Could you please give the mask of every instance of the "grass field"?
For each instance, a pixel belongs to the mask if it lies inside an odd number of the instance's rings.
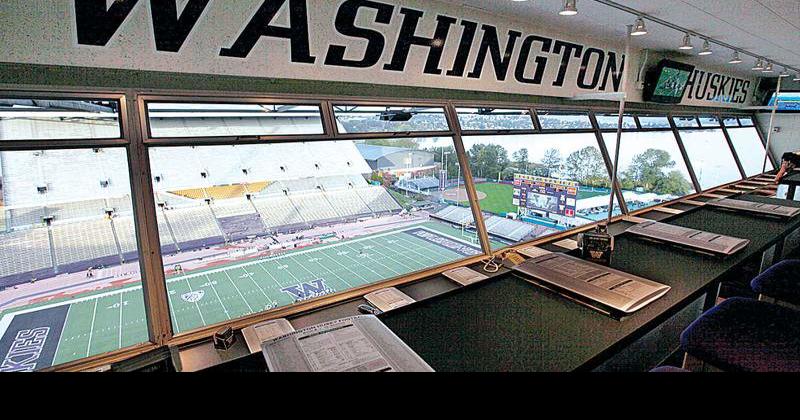
[[[486,194],[486,198],[480,201],[481,210],[490,212],[495,214],[516,213],[519,209],[512,204],[513,196],[513,186],[508,184],[488,183],[476,184],[476,190]],[[601,196],[608,195],[608,192],[596,191],[589,191],[581,189],[578,194],[578,200],[585,199],[597,196]],[[464,205],[469,204],[465,201]]]
[[[270,309],[372,283],[454,261],[480,252],[480,247],[461,236],[461,230],[429,222],[393,231],[304,249],[269,258],[232,264],[169,278],[167,284],[173,327],[176,334]],[[74,297],[68,300],[18,308],[0,315],[0,352],[5,352],[6,360],[0,367],[1,372],[29,355],[20,353],[15,355],[9,350],[14,342],[21,342],[27,334],[42,333],[35,369],[114,350],[147,341],[147,331],[141,286],[131,286]]]

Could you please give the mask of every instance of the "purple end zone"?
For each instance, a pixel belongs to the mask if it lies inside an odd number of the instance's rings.
[[[466,257],[470,257],[483,254],[482,251],[476,246],[451,239],[445,236],[423,228],[415,228],[403,232],[405,233],[456,253]]]
[[[32,371],[52,366],[57,348],[67,316],[69,305],[62,305],[56,307],[17,315],[16,314],[0,340],[0,372],[27,371]]]

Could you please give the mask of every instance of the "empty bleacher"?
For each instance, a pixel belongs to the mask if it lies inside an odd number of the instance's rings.
[[[341,217],[349,217],[363,215],[372,213],[371,209],[366,204],[354,189],[347,189],[345,190],[333,191],[329,191],[325,193],[334,209]]]
[[[224,242],[223,234],[220,230],[218,224],[207,205],[203,204],[196,206],[183,208],[165,209],[164,213],[168,222],[171,227],[178,245],[182,249],[193,248],[218,244]]]
[[[312,223],[318,221],[335,219],[339,216],[331,204],[322,193],[310,193],[312,194],[292,195],[288,198],[290,199],[306,222]]]
[[[53,265],[51,257],[47,228],[39,228],[10,232],[0,233],[0,278],[4,278],[0,282],[0,286],[5,287],[11,285],[12,279],[7,279],[6,277],[48,269],[52,269]]]
[[[265,225],[271,228],[276,228],[282,226],[291,226],[305,223],[305,221],[300,215],[292,203],[285,195],[254,199],[253,203],[261,215]]]
[[[545,227],[492,215],[484,219],[485,225],[489,234],[508,240],[519,242],[529,236],[539,236],[556,231]],[[474,219],[470,208],[453,206],[447,206],[432,215],[432,217],[460,225],[467,223],[472,224]]]
[[[377,186],[370,186],[368,187],[356,189],[357,192],[361,198],[374,213],[381,213],[399,211],[402,209],[398,203],[391,196],[385,188]]]
[[[114,227],[119,243],[121,252],[125,261],[129,261],[135,259],[138,254],[133,217],[127,216],[123,216],[121,217],[115,217],[113,220]]]
[[[6,214],[7,220],[6,224],[9,229],[13,229],[22,227],[39,226],[43,226],[43,219],[45,216],[44,207],[28,207],[30,208],[7,209]]]
[[[237,198],[226,200],[217,200],[211,203],[211,207],[214,213],[217,218],[222,218],[252,214],[256,212],[251,203],[244,197]]]
[[[448,206],[433,214],[433,217],[453,223],[458,224],[466,224],[464,223],[473,224],[474,222],[474,218],[471,209],[467,207]]]
[[[79,271],[97,264],[108,264],[120,262],[118,250],[110,221],[104,218],[93,220],[85,220],[78,223],[54,223],[51,227],[57,265],[60,271]]]
[[[320,185],[315,178],[311,177],[309,178],[301,178],[289,180],[283,180],[279,182],[283,189],[287,190],[291,194],[304,194],[310,192],[320,191]]]
[[[103,215],[106,204],[105,200],[100,199],[82,201],[57,204],[48,204],[45,208],[47,215],[53,217],[55,221],[61,221],[99,217]]]

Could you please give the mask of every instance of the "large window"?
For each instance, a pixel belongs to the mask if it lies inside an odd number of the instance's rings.
[[[766,155],[766,150],[755,127],[745,127],[741,128],[731,128],[727,129],[730,138],[740,162],[748,177],[756,175],[764,172],[764,163]],[[771,161],[767,158],[766,163],[766,171],[770,171],[774,169]]]
[[[118,139],[121,135],[119,120],[119,102],[107,100],[68,100],[0,98],[0,140],[42,140],[65,139]]]
[[[594,134],[590,133],[568,133],[507,136],[468,136],[463,139],[469,159],[486,225],[491,238],[501,244],[511,244],[536,238],[603,219],[607,214],[610,195],[610,182],[606,165]],[[617,206],[614,213],[620,214]]]
[[[482,253],[473,224],[459,216],[470,215],[458,161],[451,138],[427,139],[404,139],[276,143],[272,144],[150,148],[150,154],[163,258],[173,326],[175,334],[428,269]]]
[[[457,108],[458,119],[462,130],[469,131],[496,130],[508,131],[529,130],[535,129],[531,115],[528,110],[502,109],[490,108]]]
[[[721,129],[707,129],[705,130],[682,130],[680,134],[688,156],[701,187],[704,190],[742,179],[732,152]]]
[[[311,106],[288,104],[200,103],[160,102],[148,102],[147,106],[150,134],[153,138],[210,137],[245,137],[279,135],[305,135],[324,134],[319,106]]]
[[[621,140],[618,176],[626,203],[631,211],[669,201],[695,192],[689,173],[675,138],[671,131],[651,131],[649,132],[624,132]],[[613,154],[615,149],[616,133],[604,133],[604,139],[609,153]]]
[[[450,131],[443,108],[439,107],[404,106],[370,106],[337,104],[333,106],[338,129],[342,133],[393,133],[416,132],[437,132]]]
[[[591,121],[587,113],[570,112],[562,111],[558,111],[538,110],[537,113],[542,130],[564,130],[587,129],[591,129],[592,127]]]
[[[5,151],[0,153],[2,182],[0,208],[0,371],[35,370],[149,341],[139,266],[126,151],[122,148],[84,149]],[[45,117],[42,124],[49,125],[49,119]]]

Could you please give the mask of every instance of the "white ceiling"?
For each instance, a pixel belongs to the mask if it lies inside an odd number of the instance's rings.
[[[615,0],[620,4],[775,61],[800,69],[800,0]],[[530,20],[542,22],[565,33],[576,32],[603,39],[620,40],[625,34],[625,27],[636,19],[633,15],[610,7],[592,0],[577,0],[578,16],[565,17],[557,14],[563,4],[563,0],[532,0],[517,2],[509,0],[440,0],[445,2],[478,9],[516,21],[523,22]],[[677,48],[682,39],[682,34],[672,29],[647,21],[649,35],[634,38],[636,47],[657,50],[670,50],[678,52]],[[728,64],[732,51],[713,44],[714,54],[700,59],[715,65],[728,66],[735,72],[752,73],[753,59],[743,55],[744,63],[735,66]],[[702,45],[702,40],[694,38],[695,55]]]

